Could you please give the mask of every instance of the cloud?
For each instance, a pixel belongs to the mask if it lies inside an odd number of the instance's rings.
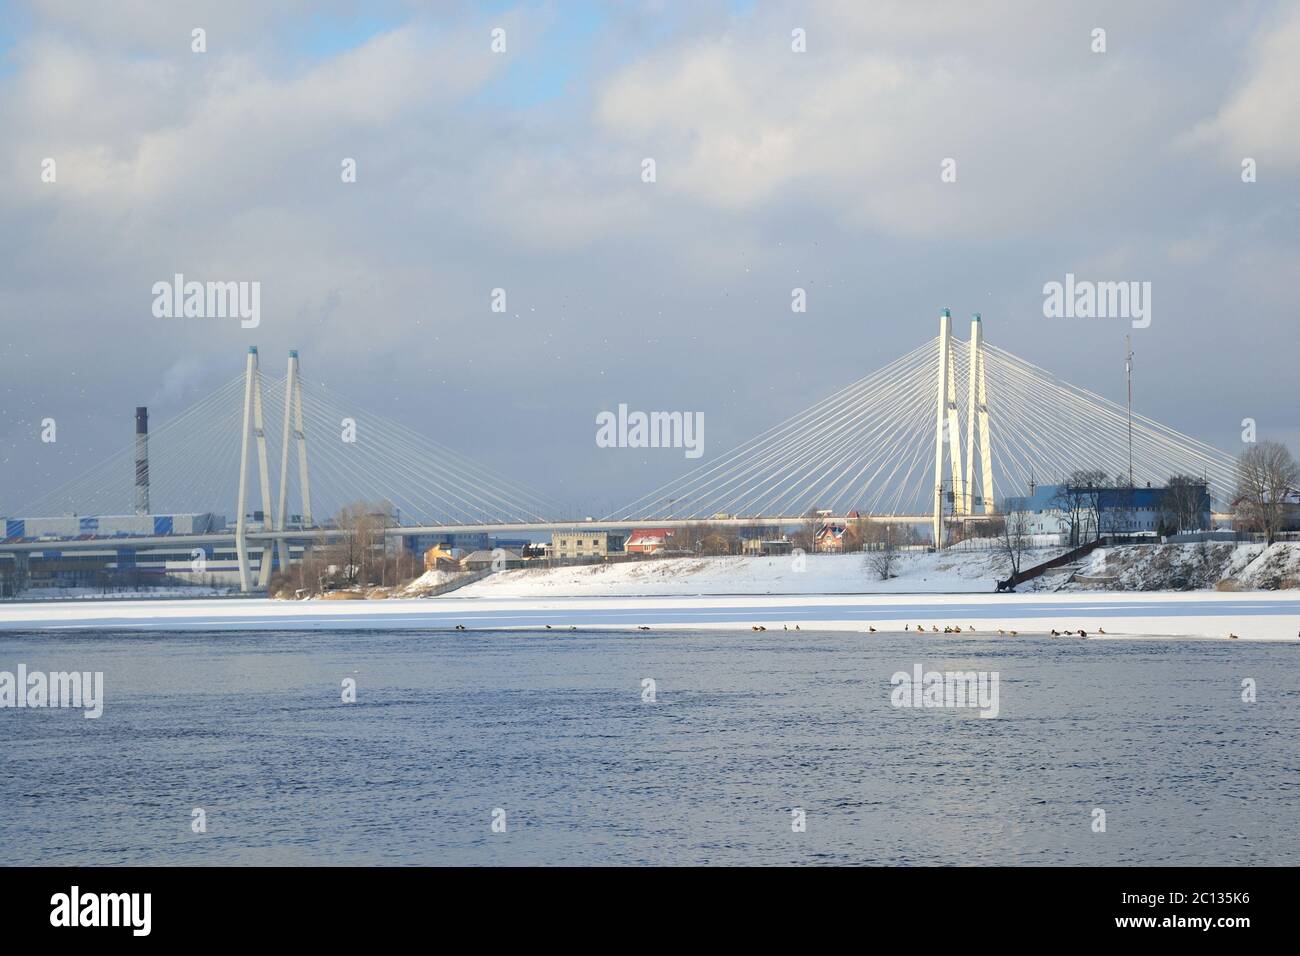
[[[578,25],[566,5],[449,14],[443,5],[384,6],[393,17],[352,29],[348,2],[323,8],[339,24],[325,45],[311,43],[316,14],[302,5],[180,4],[132,17],[116,5],[34,3],[30,27],[13,38],[0,87],[0,318],[6,322],[6,394],[22,395],[24,414],[107,416],[106,435],[146,401],[161,418],[194,390],[236,374],[251,343],[278,369],[285,348],[302,348],[304,372],[375,408],[400,409],[412,427],[504,468],[526,460],[542,485],[619,504],[681,464],[595,455],[588,426],[596,410],[617,404],[705,410],[719,452],[931,336],[936,309],[983,310],[989,337],[1088,387],[1111,388],[1117,328],[1041,322],[1041,284],[1065,275],[1158,281],[1158,315],[1143,357],[1221,338],[1225,314],[1250,331],[1217,350],[1225,374],[1251,383],[1251,401],[1268,402],[1291,382],[1287,350],[1258,348],[1257,337],[1282,333],[1294,254],[1295,141],[1295,14],[1251,22],[1208,3],[1186,16],[1181,4],[880,3],[624,5]],[[253,335],[231,322],[153,319],[150,286],[179,270],[191,278],[262,281],[263,324]],[[1215,441],[1216,390],[1192,390],[1148,360],[1142,411]],[[1222,161],[1258,153],[1262,179],[1252,193]],[[189,53],[189,27],[207,20],[209,53]],[[490,54],[487,29],[508,28],[511,55]],[[807,288],[811,311],[795,317],[789,307],[792,287]],[[509,315],[488,312],[491,288],[508,288]],[[58,158],[58,186],[40,182],[40,159]],[[1091,53],[1090,30],[1108,28],[1110,51]],[[340,183],[342,158],[358,160],[358,182]],[[939,182],[944,157],[957,159],[958,183]],[[807,29],[808,53],[790,52],[793,27]],[[643,157],[657,159],[658,182],[639,181]]]
[[[1267,176],[1270,168],[1300,169],[1300,58],[1295,54],[1300,45],[1300,7],[1292,6],[1279,16],[1266,19],[1249,51],[1246,76],[1213,118],[1199,124],[1185,140],[1192,145],[1211,144],[1223,155],[1234,160],[1252,156],[1260,164],[1260,176]]]
[[[662,188],[734,214],[789,200],[817,203],[819,211],[846,223],[909,236],[928,236],[941,229],[998,236],[1044,225],[1105,198],[1115,202],[1115,189],[1142,150],[1160,149],[1159,103],[1176,93],[1171,77],[1147,74],[1135,54],[1091,54],[1088,28],[1048,24],[1042,10],[1018,5],[946,7],[947,16],[920,16],[914,5],[830,6],[808,24],[808,53],[790,51],[788,17],[760,18],[719,36],[685,38],[629,65],[607,82],[597,105],[597,120],[609,136],[656,159]],[[940,182],[941,162],[956,160],[957,182]],[[1054,46],[1055,58],[1044,58],[1043,46]]]

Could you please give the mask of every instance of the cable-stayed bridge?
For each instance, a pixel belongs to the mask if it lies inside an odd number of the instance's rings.
[[[948,310],[942,311],[938,336],[721,456],[646,494],[591,524],[608,530],[717,524],[752,527],[801,524],[814,512],[841,518],[856,512],[878,521],[930,524],[934,541],[942,542],[944,523],[988,520],[1005,498],[1084,470],[1159,486],[1175,473],[1203,477],[1221,503],[1235,485],[1235,463],[1230,455],[1079,387],[984,341],[982,320],[974,316],[967,341],[956,338]],[[575,528],[557,502],[381,415],[373,414],[301,374],[297,352],[291,352],[283,376],[266,374],[255,346],[248,351],[244,372],[123,450],[25,505],[24,515],[234,512],[234,531],[130,539],[133,545],[235,544],[243,589],[251,588],[249,545],[288,564],[288,544],[319,542],[337,535],[329,521],[347,505],[384,502],[396,518],[388,536],[466,531],[537,532]],[[42,542],[8,539],[0,551],[39,551]],[[273,561],[261,560],[258,584],[266,585]],[[93,540],[59,542],[59,549],[97,546]]]
[[[939,336],[709,463],[641,497],[610,517],[617,518],[705,518],[712,514],[805,515],[811,505],[841,516],[855,510],[864,515],[910,516],[936,523],[945,510],[955,518],[976,519],[995,512],[997,502],[1082,470],[1103,472],[1110,481],[1131,475],[1134,485],[1163,484],[1174,473],[1206,478],[1221,500],[1235,485],[1235,460],[1228,454],[1139,414],[1128,415],[1126,407],[1062,381],[1047,371],[983,341],[982,319],[973,317],[969,341],[956,339],[947,310],[943,311]]]

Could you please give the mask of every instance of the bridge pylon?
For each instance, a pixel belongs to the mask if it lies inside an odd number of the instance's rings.
[[[303,414],[298,351],[294,349],[289,352],[286,379],[284,413],[279,482],[279,498],[275,526],[278,531],[286,531],[290,439],[294,441],[297,451],[300,496],[302,505],[301,519],[304,527],[312,527],[312,518],[308,467],[307,444]],[[281,538],[277,543],[277,556],[281,569],[287,569],[289,564],[289,549],[287,540]]]
[[[962,474],[962,458],[956,390],[956,365],[953,347],[951,310],[944,308],[940,315],[936,409],[934,490],[934,503],[932,527],[935,548],[942,547],[942,528],[944,509],[944,469],[945,447],[948,451],[954,510],[964,506],[966,497]]]
[[[240,466],[236,534],[236,546],[241,592],[250,591],[250,573],[247,542],[247,475],[249,438],[255,438],[258,458],[264,530],[271,519],[271,499],[263,412],[261,380],[257,346],[250,346],[247,355],[242,427],[240,445]],[[258,584],[264,588],[269,581],[271,555],[269,545],[263,548]]]
[[[994,510],[994,494],[992,482],[992,459],[987,401],[987,389],[981,316],[977,312],[972,319],[969,346],[967,428],[964,493],[960,514],[973,515],[975,504],[982,504],[984,514],[992,514]],[[975,453],[977,437],[980,457],[979,496],[975,495]]]

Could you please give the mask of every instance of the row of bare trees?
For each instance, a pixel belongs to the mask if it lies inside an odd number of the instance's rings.
[[[742,543],[739,531],[734,528],[719,524],[707,524],[678,528],[673,531],[669,546],[671,550],[709,556],[722,556],[741,554]]]
[[[1178,474],[1170,476],[1163,491],[1157,528],[1142,529],[1137,526],[1136,490],[1125,473],[1108,482],[1105,472],[1099,469],[1074,470],[1049,502],[1065,520],[1069,543],[1074,547],[1098,539],[1104,534],[1130,534],[1140,530],[1151,530],[1161,534],[1174,534],[1184,531],[1203,530],[1207,491],[1206,482],[1193,476]]]
[[[274,578],[271,587],[272,593],[290,590],[314,594],[334,589],[377,586],[383,587],[400,585],[419,575],[423,569],[421,557],[401,548],[389,549],[386,531],[396,523],[391,505],[387,502],[368,502],[360,501],[343,507],[332,523],[337,536],[327,544],[309,547],[299,562]]]

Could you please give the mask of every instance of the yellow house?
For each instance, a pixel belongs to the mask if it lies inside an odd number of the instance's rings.
[[[458,564],[450,551],[444,549],[442,545],[436,545],[424,552],[424,567],[426,571],[438,569],[440,563],[454,565]]]

